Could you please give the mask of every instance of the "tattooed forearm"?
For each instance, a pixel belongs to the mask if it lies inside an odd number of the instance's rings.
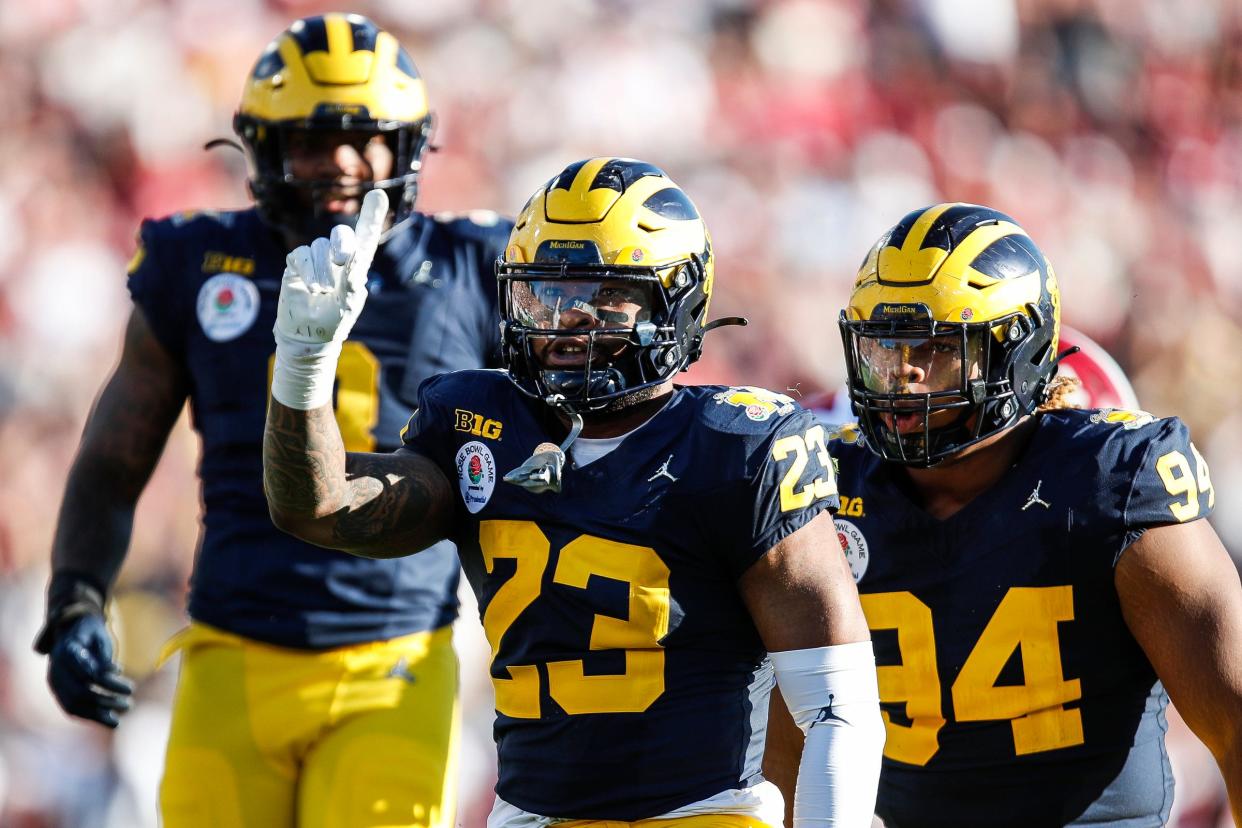
[[[369,557],[394,557],[413,553],[444,537],[453,507],[444,475],[432,462],[415,454],[362,454],[345,452],[332,411],[327,407],[307,412],[292,410],[273,400],[270,405],[264,444],[264,483],[272,516],[279,527],[313,543]]]
[[[453,511],[444,474],[429,461],[415,455],[349,455],[349,479],[354,484],[354,500],[349,510],[339,516],[334,528],[334,540],[345,548],[375,548],[378,540],[382,539],[380,546],[391,554],[411,554],[447,534],[447,518]],[[400,472],[394,468],[399,462]]]
[[[270,403],[264,441],[264,485],[272,514],[315,518],[334,513],[348,504],[344,446],[331,408],[327,406],[309,411],[293,410],[272,399]]]

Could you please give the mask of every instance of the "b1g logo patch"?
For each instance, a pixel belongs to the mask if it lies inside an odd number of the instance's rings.
[[[785,415],[794,409],[794,402],[791,397],[758,387],[745,386],[732,388],[714,395],[713,399],[718,404],[726,404],[743,408],[746,415],[751,421],[765,421],[775,414]]]
[[[490,439],[500,440],[503,429],[503,424],[497,420],[489,419],[471,411],[460,409],[455,409],[455,430]]]
[[[835,517],[834,522],[839,542],[849,565],[855,581],[860,582],[866,571],[869,563],[869,549],[867,541],[862,533],[854,523]],[[857,499],[860,504],[862,499]]]
[[[456,454],[455,461],[461,494],[465,505],[470,513],[478,513],[489,501],[493,493],[496,480],[495,462],[491,450],[484,444],[478,441],[472,441],[463,445]]]
[[[235,339],[251,328],[258,316],[260,304],[258,290],[253,282],[235,273],[219,273],[206,280],[199,291],[196,304],[197,316],[205,335],[214,342],[225,342]]]
[[[864,502],[862,497],[849,497],[844,495],[840,495],[840,506],[836,514],[847,517],[861,517],[865,516],[864,507]]]

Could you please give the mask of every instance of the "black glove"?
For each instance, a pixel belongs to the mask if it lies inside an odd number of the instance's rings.
[[[113,658],[113,643],[105,623],[103,590],[77,573],[59,572],[53,575],[49,589],[47,620],[35,643],[36,652],[49,655],[48,683],[62,710],[71,715],[95,721],[113,729],[118,725],[120,715],[132,706],[133,683],[123,676]]]

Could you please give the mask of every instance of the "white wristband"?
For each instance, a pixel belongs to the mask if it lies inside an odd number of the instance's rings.
[[[333,341],[320,344],[310,344],[294,342],[284,339],[278,334],[271,389],[272,397],[283,405],[296,410],[309,410],[332,404],[337,365],[341,351],[341,342]]]

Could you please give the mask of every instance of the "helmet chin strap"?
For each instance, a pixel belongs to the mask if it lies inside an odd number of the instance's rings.
[[[229,147],[236,150],[244,155],[244,150],[242,146],[235,141],[227,138],[215,138],[205,143],[203,147],[204,152],[219,147]]]
[[[1073,346],[1058,354],[1048,367],[1046,372],[1047,376],[1052,376],[1062,361],[1071,356],[1083,350],[1078,346]]]
[[[567,450],[583,431],[583,420],[580,414],[564,405],[564,397],[553,394],[544,400],[569,417],[571,424],[569,434],[559,446],[550,442],[541,443],[535,449],[531,457],[505,475],[502,481],[518,486],[536,494],[548,492],[559,493],[562,488],[563,471]]]
[[[732,326],[748,326],[749,320],[744,317],[723,317],[707,323],[702,330],[702,335],[719,327]]]

